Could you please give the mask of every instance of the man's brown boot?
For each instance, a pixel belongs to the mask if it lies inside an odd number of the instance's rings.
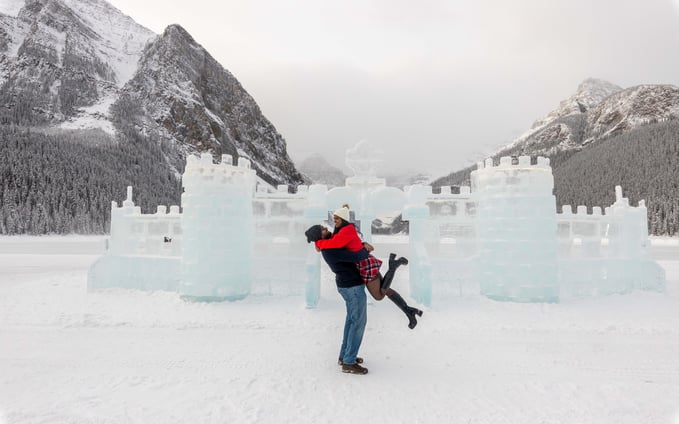
[[[342,372],[346,373],[359,374],[366,374],[368,373],[368,369],[356,363],[357,364],[352,364],[350,365],[346,364],[342,365]]]

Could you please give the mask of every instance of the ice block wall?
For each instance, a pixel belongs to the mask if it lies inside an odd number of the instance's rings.
[[[304,281],[306,258],[309,248],[303,232],[309,227],[303,215],[308,202],[309,186],[301,185],[293,191],[288,185],[279,185],[273,190],[259,184],[252,203],[255,222],[255,255],[254,259],[252,295],[302,295],[305,290]],[[311,299],[310,304],[316,304]]]
[[[172,256],[176,257],[180,256],[182,235],[181,231],[179,206],[171,206],[169,212],[165,205],[157,205],[155,214],[142,214],[140,207],[135,205],[132,199],[133,187],[127,186],[127,198],[122,202],[122,206],[118,207],[117,202],[113,201],[111,211],[111,235],[109,243],[109,253],[115,255],[135,255]]]
[[[578,205],[575,213],[570,205],[563,205],[561,214],[557,214],[559,249],[559,278],[561,299],[628,293],[637,289],[665,291],[665,277],[663,269],[651,258],[647,226],[647,211],[643,199],[637,207],[630,206],[629,199],[622,196],[622,186],[615,186],[616,200],[614,204],[605,208],[605,215],[599,207],[592,208],[592,214],[587,214],[587,206]]]
[[[470,187],[466,186],[459,187],[459,194],[452,193],[451,187],[444,186],[439,193],[433,193],[430,186],[426,201],[430,214],[425,244],[432,265],[433,297],[436,302],[452,297],[478,295],[479,291],[478,273],[476,261],[477,248],[476,225],[476,206],[471,195]]]
[[[147,290],[176,290],[179,283],[179,266],[182,240],[179,206],[171,206],[168,214],[167,206],[158,206],[155,214],[142,214],[140,207],[135,205],[132,199],[132,187],[127,187],[127,196],[120,207],[114,200],[111,210],[111,236],[108,243],[108,252],[97,260],[90,268],[88,275],[88,290],[111,288],[116,287]]]
[[[432,266],[429,254],[425,245],[427,230],[427,222],[430,217],[429,207],[425,203],[426,195],[431,191],[430,187],[416,185],[407,188],[407,202],[403,210],[403,219],[409,221],[409,232],[410,256],[409,260],[410,290],[410,295],[418,302],[425,305],[431,305],[432,297]]]
[[[603,212],[596,206],[589,215],[585,206],[564,206],[561,215],[556,213],[552,174],[548,159],[540,158],[533,165],[529,157],[501,158],[497,165],[490,158],[471,174],[471,188],[461,187],[459,195],[445,187],[435,195],[430,186],[408,186],[404,191],[384,185],[386,180],[373,176],[377,160],[371,150],[353,149],[346,162],[357,174],[347,179],[345,187],[301,186],[292,194],[287,186],[254,188],[256,176],[247,160],[241,159],[236,167],[228,154],[215,164],[211,155],[189,156],[183,179],[182,214],[177,206],[159,206],[155,214],[143,214],[132,200],[132,187],[120,207],[113,201],[109,252],[93,264],[88,275],[88,289],[116,287],[150,290],[177,290],[184,298],[209,301],[242,299],[248,295],[305,295],[307,307],[316,307],[321,294],[321,257],[304,238],[304,230],[327,219],[333,210],[347,202],[361,223],[365,239],[370,240],[370,224],[376,215],[401,211],[403,220],[409,221],[408,245],[400,236],[390,241],[376,240],[376,250],[383,259],[392,251],[411,260],[407,269],[410,281],[410,297],[425,305],[454,296],[482,294],[493,299],[526,302],[554,302],[573,298],[623,293],[638,289],[665,291],[665,271],[650,256],[646,222],[647,210],[642,200],[637,208],[630,206],[620,187],[616,187],[616,202]]]
[[[305,296],[307,308],[316,308],[320,299],[321,263],[321,256],[315,249],[313,243],[308,243],[305,256]],[[319,223],[327,216],[327,208],[326,204],[327,186],[323,185],[311,185],[308,191],[308,202],[303,214],[306,228]]]
[[[491,299],[524,302],[558,302],[559,298],[556,226],[556,209],[551,168],[547,158],[539,157],[533,166],[528,155],[514,160],[510,157],[502,157],[496,167],[490,159],[478,164],[478,169],[471,173],[472,192],[476,202],[478,243],[479,249],[478,264],[481,293]]]
[[[185,298],[207,301],[234,300],[245,298],[250,291],[254,250],[254,225],[252,203],[255,181],[255,172],[250,167],[250,161],[240,157],[237,166],[233,166],[231,155],[223,155],[220,163],[214,164],[211,153],[202,153],[200,159],[189,155],[183,179],[182,216],[183,241],[181,267],[182,280],[179,291]]]

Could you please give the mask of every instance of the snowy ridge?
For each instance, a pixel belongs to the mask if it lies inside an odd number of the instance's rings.
[[[111,135],[115,135],[115,129],[109,117],[109,110],[117,97],[117,92],[112,89],[104,89],[101,90],[102,95],[94,105],[80,108],[75,116],[68,119],[59,125],[60,128],[67,129],[99,129]]]
[[[62,96],[61,104],[71,105],[62,98],[66,96],[76,97],[71,108],[59,110],[59,104],[53,104],[42,119],[62,121],[62,128],[100,128],[112,134],[114,130],[108,115],[108,109],[117,96],[117,87],[121,87],[134,73],[140,56],[146,43],[156,35],[138,24],[104,1],[63,0],[37,1],[27,3],[16,1],[0,3],[0,9],[7,15],[0,17],[0,24],[7,34],[4,61],[0,67],[2,82],[11,76],[31,86],[50,85],[50,102]],[[62,93],[64,80],[81,80],[85,73],[87,87],[69,87],[73,94]],[[37,73],[29,58],[40,60]],[[55,73],[50,66],[62,69],[62,74]]]
[[[173,170],[182,169],[186,154],[208,151],[216,155],[229,154],[250,158],[254,167],[268,183],[301,184],[302,178],[287,154],[285,140],[262,114],[254,100],[231,74],[218,63],[179,25],[171,25],[159,36],[140,25],[104,0],[31,0],[27,2],[3,0],[0,6],[0,55],[0,84],[11,81],[0,90],[0,120],[17,125],[46,126],[67,129],[100,129],[112,135],[134,133],[167,146],[166,161]]]
[[[97,0],[86,1],[78,0],[63,0],[64,4],[77,13],[100,39],[97,43],[88,46],[101,61],[111,67],[114,74],[115,85],[99,83],[99,98],[94,105],[79,108],[75,115],[63,123],[61,127],[67,129],[78,129],[99,128],[110,134],[114,134],[115,130],[107,112],[118,96],[116,87],[120,88],[130,79],[136,70],[139,59],[145,46],[156,34],[138,24],[105,1]]]
[[[13,58],[17,56],[18,50],[29,31],[30,26],[25,24],[23,21],[16,19],[16,17],[11,15],[0,15],[0,26],[9,36],[7,40],[7,48],[6,53],[9,58]],[[15,14],[19,14],[17,10]],[[4,81],[6,77],[1,80]]]
[[[539,132],[558,119],[563,117],[585,113],[589,109],[598,104],[606,98],[615,93],[622,91],[622,88],[603,80],[592,78],[588,78],[579,85],[575,94],[566,99],[561,101],[558,108],[550,112],[545,116],[535,121],[532,127],[510,144],[508,148],[521,144],[527,140],[533,135]]]
[[[560,102],[559,108],[549,113],[548,115],[534,123],[532,128],[535,129],[539,127],[543,127],[561,117],[583,113],[600,103],[608,97],[623,90],[621,87],[600,79],[588,78],[579,85],[575,94]]]
[[[157,34],[138,24],[133,20],[108,3],[102,0],[61,0],[86,21],[95,33],[101,38],[101,42],[97,43],[95,53],[115,71],[117,87],[122,87],[132,76],[136,70],[138,61],[145,46]]]
[[[524,142],[526,148],[536,147],[550,143],[554,145],[545,151],[544,153],[549,154],[553,154],[560,150],[563,150],[576,147],[577,144],[574,140],[573,134],[570,128],[566,125],[562,123],[552,125],[548,126],[533,137],[529,138]]]
[[[562,151],[580,149],[584,146],[603,138],[619,134],[647,124],[679,118],[679,88],[672,85],[641,85],[624,89],[602,80],[588,79],[581,84],[575,94],[560,103],[560,107],[551,112],[543,118],[536,121],[532,128],[500,151],[503,152],[511,151],[518,154],[537,155],[552,155]]]
[[[587,126],[589,130],[589,135],[585,143],[599,137],[604,137],[622,132],[636,127],[654,122],[660,122],[673,118],[679,118],[679,87],[667,85],[642,85],[626,89],[607,98],[594,107],[587,115]]]
[[[8,16],[15,17],[17,16],[20,10],[25,4],[25,0],[0,0],[0,13],[4,14]]]
[[[303,180],[287,154],[285,141],[268,120],[264,117],[255,101],[229,71],[225,69],[179,25],[171,25],[145,49],[134,77],[123,87],[123,96],[117,101],[140,106],[142,110],[138,117],[145,130],[159,133],[163,139],[171,140],[183,155],[209,150],[218,155],[229,154],[250,159],[259,175],[270,183],[300,184]]]

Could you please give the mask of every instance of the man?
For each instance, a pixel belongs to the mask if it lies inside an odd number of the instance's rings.
[[[344,300],[346,308],[346,315],[342,342],[338,362],[342,367],[342,372],[356,374],[368,374],[368,369],[360,365],[364,361],[357,356],[361,345],[367,321],[367,300],[363,281],[356,266],[356,254],[344,249],[328,249],[320,251],[330,269],[335,273],[335,279],[338,291]],[[322,234],[310,234],[309,229],[306,234],[308,241],[314,241],[328,236],[327,230]],[[365,256],[369,255],[366,250]]]

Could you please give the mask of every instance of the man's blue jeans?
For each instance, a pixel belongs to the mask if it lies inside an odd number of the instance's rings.
[[[346,316],[342,343],[339,356],[345,364],[351,365],[356,363],[356,359],[362,340],[367,321],[367,302],[365,290],[365,286],[362,284],[356,286],[345,288],[338,287],[338,291],[345,301],[346,309]]]

